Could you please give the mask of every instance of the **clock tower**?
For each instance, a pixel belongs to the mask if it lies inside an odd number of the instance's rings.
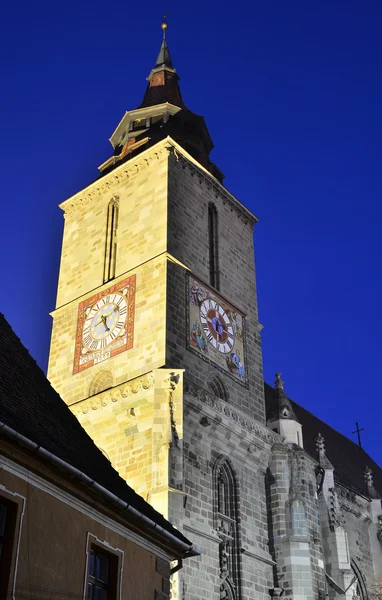
[[[223,186],[223,174],[209,157],[213,146],[205,121],[185,106],[166,40],[167,24],[163,24],[163,38],[156,64],[149,74],[147,87],[141,106],[126,112],[110,139],[114,153],[99,167],[100,178],[61,204],[65,221],[56,308],[54,312],[48,376],[52,384],[121,476],[158,510],[204,548],[202,558],[191,558],[180,574],[173,574],[172,598],[255,598],[268,598],[272,579],[272,563],[268,547],[265,484],[266,465],[276,434],[266,428],[260,332],[257,309],[253,239],[255,216]]]

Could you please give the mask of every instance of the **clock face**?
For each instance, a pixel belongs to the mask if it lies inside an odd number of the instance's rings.
[[[247,381],[245,361],[245,318],[243,314],[197,279],[189,275],[188,319],[189,337],[188,348],[202,358],[242,384],[247,385]]]
[[[135,303],[135,276],[132,276],[104,290],[98,294],[82,302],[79,306],[74,364],[73,372],[76,373],[110,358],[133,346],[134,311]]]
[[[83,340],[84,346],[90,350],[97,350],[105,348],[117,338],[123,336],[126,328],[127,310],[127,303],[124,295],[119,293],[115,293],[102,298],[87,311],[83,329]]]
[[[232,324],[226,312],[221,305],[211,298],[203,301],[200,307],[200,319],[207,341],[218,351],[225,354],[229,353],[232,349],[234,344],[234,336]]]

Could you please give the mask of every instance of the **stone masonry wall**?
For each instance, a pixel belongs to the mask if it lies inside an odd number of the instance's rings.
[[[115,197],[119,199],[119,212],[117,236],[116,278],[165,251],[167,242],[167,186],[168,152],[162,144],[123,165],[108,175],[98,180],[71,198],[62,203],[61,207],[65,212],[65,225],[63,239],[56,308],[62,306],[97,288],[103,284],[103,276],[107,219],[107,208],[111,199]]]
[[[229,402],[245,411],[260,422],[264,423],[264,389],[262,383],[260,371],[256,366],[256,360],[261,362],[261,344],[260,335],[256,324],[248,315],[247,337],[247,362],[249,385],[247,389],[194,354],[187,349],[188,332],[187,325],[187,318],[188,300],[186,290],[186,270],[176,263],[169,261],[167,269],[167,328],[166,365],[170,368],[174,367],[186,369],[187,376],[202,388],[207,389],[209,380],[217,375],[221,378],[228,392]]]
[[[220,282],[220,294],[247,314],[247,366],[250,385],[249,392],[236,383],[228,382],[228,377],[222,375],[225,384],[230,388],[231,400],[264,422],[264,396],[260,328],[258,321],[253,242],[253,223],[242,211],[237,200],[228,200],[225,191],[211,184],[211,177],[203,174],[189,161],[182,157],[171,153],[169,158],[168,199],[169,220],[168,241],[169,252],[208,285],[209,281],[208,248],[208,205],[211,201],[217,208],[218,223]],[[186,308],[187,300],[184,290],[184,279],[182,274],[175,275],[172,265],[169,269],[169,277],[168,296],[169,342],[167,347],[169,364],[174,360],[187,366],[189,374],[196,377],[203,376],[206,385],[206,375],[212,373],[211,368],[206,369],[201,360],[184,353],[186,328],[184,317],[179,309]],[[171,351],[175,343],[177,347],[176,353]]]
[[[272,570],[272,561],[269,553],[265,489],[265,472],[271,444],[265,439],[268,434],[265,429],[256,434],[248,432],[239,422],[241,418],[245,422],[245,413],[230,413],[226,402],[213,398],[189,382],[185,386],[184,407],[184,439],[183,443],[184,461],[184,487],[183,512],[179,508],[179,503],[170,501],[169,518],[196,543],[202,545],[203,557],[187,560],[181,573],[179,584],[187,600],[199,600],[203,598],[218,599],[220,595],[219,537],[214,518],[213,468],[216,460],[223,455],[228,457],[237,479],[237,498],[240,512],[239,525],[239,539],[241,567],[241,599],[269,599],[269,589],[273,587]],[[208,418],[209,426],[204,425],[203,417]],[[224,412],[216,412],[218,405]]]
[[[344,526],[347,533],[349,547],[350,559],[358,568],[362,572],[364,579],[370,583],[374,581],[373,563],[369,533],[370,523],[370,512],[369,514],[370,503],[367,499],[354,493],[339,485],[336,485],[344,520]]]
[[[97,365],[92,366],[73,375],[73,366],[79,301],[74,301],[55,311],[53,324],[48,371],[48,379],[67,404],[72,404],[88,397],[93,382],[101,373],[108,373],[111,379],[111,385],[118,385],[164,365],[165,359],[166,277],[166,261],[164,255],[143,264],[120,278],[134,274],[136,275],[136,291],[133,347]],[[80,301],[94,294],[94,291],[83,296]],[[105,284],[96,291],[107,288],[109,284]],[[111,283],[117,283],[118,278]]]

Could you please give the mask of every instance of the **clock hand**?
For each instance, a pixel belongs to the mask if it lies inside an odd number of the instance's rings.
[[[106,319],[115,311],[113,310],[106,314],[101,315],[101,320],[95,325],[96,327],[102,323],[104,326],[106,321]]]

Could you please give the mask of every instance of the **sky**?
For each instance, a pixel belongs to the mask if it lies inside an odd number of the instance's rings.
[[[226,175],[225,186],[260,218],[255,233],[259,316],[263,329],[263,352],[265,380],[273,384],[275,371],[281,371],[287,395],[352,439],[356,420],[361,424],[364,448],[381,464],[379,379],[381,375],[382,225],[382,84],[380,75],[382,59],[382,2],[367,0],[296,0],[238,1],[232,5],[214,1],[182,3],[171,0],[131,4],[118,0],[108,5],[99,0],[59,3],[19,0],[0,9],[0,133],[1,204],[0,225],[1,280],[0,309],[39,365],[46,371],[51,329],[50,311],[54,310],[64,216],[57,205],[98,177],[97,167],[110,156],[109,138],[125,111],[140,103],[161,43],[162,12],[168,13],[168,42],[186,106],[206,119],[215,147],[210,157]]]

